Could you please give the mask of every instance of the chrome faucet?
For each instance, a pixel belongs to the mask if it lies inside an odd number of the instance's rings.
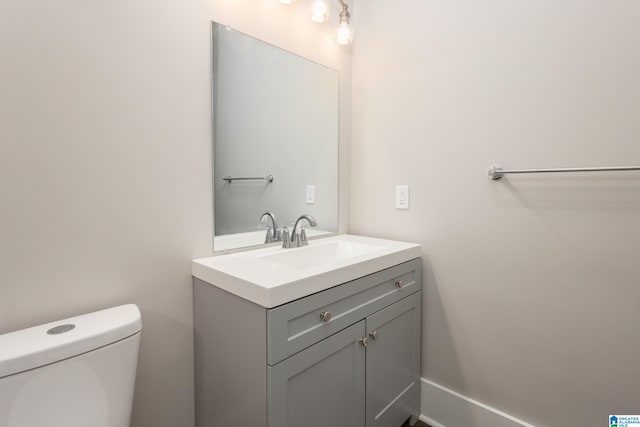
[[[260,219],[261,223],[267,216],[271,221],[272,227],[267,226],[267,232],[265,238],[265,243],[270,243],[280,241],[280,238],[277,224],[275,216],[272,212],[264,212]]]
[[[291,232],[290,245],[286,246],[283,238],[283,247],[289,247],[294,248],[308,245],[308,241],[306,235],[305,228],[301,225],[301,229],[300,233],[296,232],[298,224],[301,220],[306,220],[311,227],[315,227],[317,225],[315,220],[312,216],[307,214],[302,214],[296,221]]]

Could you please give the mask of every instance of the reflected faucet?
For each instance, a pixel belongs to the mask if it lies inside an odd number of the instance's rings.
[[[312,216],[307,214],[302,214],[296,221],[291,232],[290,247],[294,248],[308,245],[308,241],[304,227],[301,224],[301,229],[300,234],[296,232],[298,224],[301,220],[306,220],[311,227],[315,227],[317,225],[315,220]],[[285,247],[284,242],[283,243],[283,247]]]
[[[263,222],[264,218],[267,217],[271,219],[272,227],[267,226],[267,232],[265,238],[265,243],[270,243],[280,241],[278,233],[278,228],[275,216],[272,212],[264,212],[260,218],[260,222]]]

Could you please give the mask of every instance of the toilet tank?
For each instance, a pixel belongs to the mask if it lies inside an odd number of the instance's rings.
[[[130,423],[141,327],[141,316],[138,306],[131,304],[111,308],[18,331],[0,335],[0,427],[128,427]]]

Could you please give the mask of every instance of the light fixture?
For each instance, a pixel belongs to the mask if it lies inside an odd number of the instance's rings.
[[[342,6],[342,10],[339,15],[339,24],[336,35],[337,35],[337,43],[345,45],[347,44],[351,44],[353,39],[353,30],[352,26],[350,22],[350,14],[348,10],[348,6],[343,0],[339,0]]]
[[[348,10],[349,6],[344,0],[337,0],[342,8],[339,14],[338,23],[338,27],[336,33],[336,40],[338,44],[346,45],[352,43],[353,37],[353,28],[351,24],[351,15]],[[312,21],[318,23],[323,23],[329,20],[330,12],[330,5],[329,0],[307,0],[307,13],[309,14]],[[277,0],[281,3],[290,5],[297,0]]]
[[[307,10],[310,15],[312,21],[317,23],[321,23],[325,22],[329,20],[330,6],[328,0],[308,0]]]

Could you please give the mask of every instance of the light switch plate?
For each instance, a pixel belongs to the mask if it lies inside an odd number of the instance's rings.
[[[396,209],[403,210],[408,210],[410,203],[410,190],[408,185],[396,185],[396,201],[395,205]]]
[[[306,204],[315,204],[315,185],[307,185],[306,188]]]

